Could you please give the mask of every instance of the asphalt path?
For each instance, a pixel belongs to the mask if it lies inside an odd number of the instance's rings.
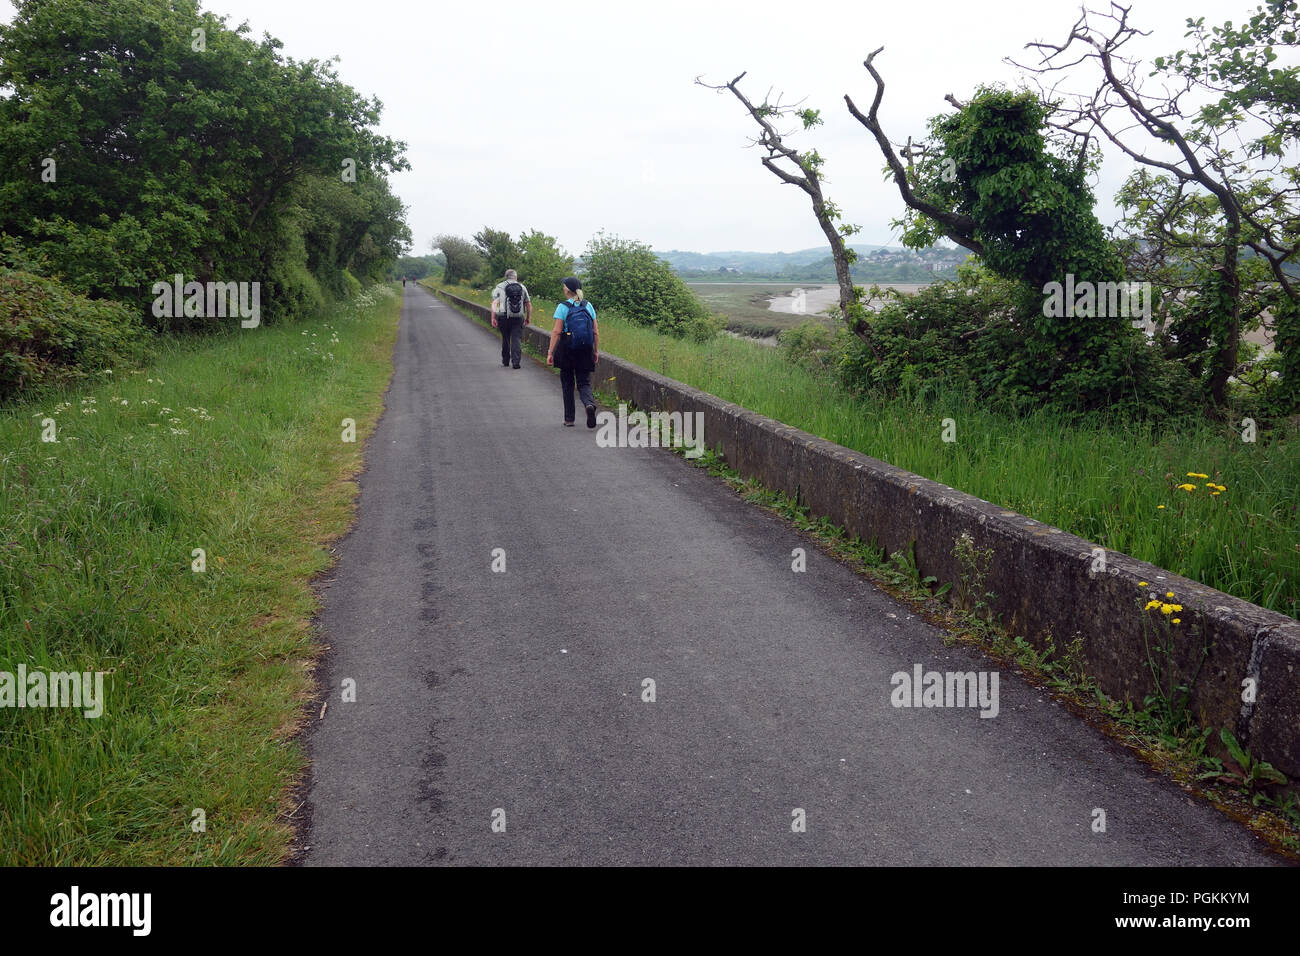
[[[894,707],[892,675],[901,671],[990,672],[998,666],[969,648],[943,646],[942,633],[841,564],[817,551],[789,525],[743,502],[722,484],[664,449],[600,448],[586,427],[564,428],[558,377],[530,359],[520,371],[500,367],[499,339],[415,285],[408,285],[385,414],[367,446],[357,524],[339,546],[339,560],[324,587],[321,628],[328,707],[308,735],[312,763],[304,860],[307,865],[552,864],[1259,865],[1275,859],[1250,833],[1149,770],[1136,757],[1012,674],[1000,672],[997,717],[982,718],[978,707]],[[795,548],[806,549],[806,572],[792,571]],[[343,702],[343,681],[355,681],[356,702]],[[505,573],[492,570],[495,548],[504,550]]]

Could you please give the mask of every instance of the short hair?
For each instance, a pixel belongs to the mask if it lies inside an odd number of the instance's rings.
[[[516,270],[512,269],[507,269],[505,273],[505,278],[508,280],[517,280],[518,276]]]

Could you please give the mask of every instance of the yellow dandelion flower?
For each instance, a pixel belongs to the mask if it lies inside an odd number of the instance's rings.
[[[1184,490],[1190,493],[1196,490],[1196,486],[1189,483],[1186,483],[1176,486],[1179,490]]]
[[[1170,604],[1162,604],[1160,608],[1161,613],[1166,616],[1172,614],[1174,609],[1174,605]]]
[[[1183,606],[1179,604],[1173,604],[1169,606],[1175,611],[1173,612],[1180,612],[1183,610]]]
[[[1174,598],[1175,594],[1172,592],[1166,592],[1166,597],[1170,598]]]
[[[1167,507],[1164,504],[1157,506],[1158,510],[1163,510]]]
[[[1208,478],[1208,474],[1196,473],[1191,473],[1187,473],[1187,477],[1200,478]]]
[[[1177,625],[1181,623],[1181,619],[1177,618],[1173,618],[1170,623]]]
[[[1149,610],[1156,607],[1160,606],[1161,602],[1153,599],[1154,600],[1149,601],[1143,610]]]
[[[1148,582],[1142,581],[1143,582],[1138,582],[1138,586],[1141,587],[1146,587],[1148,586]]]

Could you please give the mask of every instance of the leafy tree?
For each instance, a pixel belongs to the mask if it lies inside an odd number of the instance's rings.
[[[442,273],[444,258],[438,255],[429,255],[425,256],[400,256],[389,268],[389,278],[398,279],[405,277],[413,280],[417,280],[430,276],[438,276]]]
[[[450,284],[471,279],[478,275],[484,266],[484,260],[474,243],[457,236],[443,234],[436,237],[433,242],[432,248],[441,252],[446,262],[444,276],[445,281]]]
[[[584,291],[598,308],[612,308],[635,322],[678,337],[686,336],[702,341],[715,336],[722,323],[673,271],[669,263],[655,255],[648,245],[602,233],[591,240],[583,254],[586,272]]]
[[[1270,0],[1237,28],[1230,22],[1207,30],[1204,17],[1187,21],[1191,48],[1155,60],[1156,69],[1182,77],[1219,98],[1202,106],[1193,121],[1197,138],[1218,143],[1253,121],[1252,138],[1241,152],[1255,166],[1242,198],[1243,242],[1253,255],[1243,258],[1244,272],[1238,285],[1242,296],[1242,330],[1250,328],[1256,316],[1270,312],[1281,375],[1266,396],[1276,414],[1300,410],[1300,294],[1295,267],[1300,259],[1300,172],[1290,155],[1300,140],[1300,67],[1293,62],[1300,33],[1300,5],[1294,0]],[[1259,266],[1266,263],[1271,283],[1256,282]],[[1290,65],[1279,66],[1277,49],[1290,50]],[[1215,156],[1219,164],[1236,157]]]
[[[278,39],[250,40],[246,23],[234,29],[192,0],[22,0],[12,21],[0,31],[0,173],[0,231],[21,239],[49,270],[81,293],[145,303],[152,283],[178,273],[203,281],[260,281],[268,319],[311,290],[306,258],[337,263],[341,257],[370,275],[401,239],[401,207],[387,194],[386,173],[407,167],[401,144],[375,133],[382,107],[339,81],[330,61],[296,61],[281,54]],[[296,225],[313,196],[350,213],[331,242],[322,237],[325,221],[317,216],[311,243],[303,239]],[[355,204],[310,183],[313,178],[350,184],[365,195]]]
[[[1115,198],[1126,213],[1114,230],[1126,259],[1129,275],[1160,290],[1152,314],[1156,338],[1167,356],[1180,362],[1202,383],[1207,383],[1218,353],[1222,351],[1222,317],[1234,306],[1224,301],[1228,285],[1219,278],[1230,234],[1216,200],[1210,194],[1189,188],[1187,184],[1141,167],[1134,170]],[[1239,327],[1243,333],[1259,326],[1270,306],[1278,302],[1267,261],[1260,256],[1238,255],[1236,262],[1237,310]],[[1268,191],[1267,183],[1255,182],[1248,190],[1261,194]]]
[[[298,210],[296,217],[304,236],[307,256],[306,268],[331,295],[343,296],[348,285],[347,275],[369,282],[383,280],[389,266],[410,243],[411,235],[405,223],[405,207],[391,192],[386,180],[375,177],[360,178],[356,183],[345,183],[336,177],[307,176],[296,189],[293,197]]]
[[[1295,49],[1298,30],[1296,0],[1269,0],[1243,25],[1205,28],[1204,18],[1188,20],[1190,48],[1153,61],[1161,82],[1157,91],[1142,88],[1139,63],[1128,45],[1144,33],[1128,22],[1129,9],[1115,5],[1105,14],[1084,10],[1064,42],[1029,44],[1042,54],[1039,64],[1023,67],[1035,75],[1053,75],[1087,62],[1100,75],[1084,92],[1066,96],[1056,85],[1041,94],[1063,102],[1058,127],[1085,148],[1093,138],[1103,137],[1140,166],[1121,194],[1132,221],[1123,231],[1131,254],[1145,255],[1144,243],[1154,243],[1184,292],[1170,301],[1168,342],[1174,353],[1204,367],[1203,382],[1207,398],[1217,406],[1225,405],[1229,379],[1237,372],[1241,331],[1257,312],[1254,285],[1265,262],[1278,286],[1271,293],[1278,322],[1278,344],[1289,366],[1283,385],[1293,406],[1300,397],[1300,332],[1295,323],[1297,290],[1285,267],[1295,262],[1300,239],[1300,173],[1287,161],[1300,133],[1300,69],[1292,63],[1279,68],[1276,47]],[[1261,262],[1243,261],[1242,249],[1249,249]]]
[[[478,284],[485,286],[493,285],[502,279],[507,269],[515,268],[517,272],[521,254],[520,249],[508,232],[487,227],[473,236],[474,243],[484,263]]]
[[[518,270],[521,280],[527,284],[532,294],[548,298],[560,296],[563,279],[574,274],[574,259],[558,246],[555,238],[536,230],[530,230],[521,235],[519,241],[520,256]]]

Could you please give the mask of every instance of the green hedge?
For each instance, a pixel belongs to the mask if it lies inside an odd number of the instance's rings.
[[[115,301],[90,299],[75,293],[56,280],[21,271],[0,269],[0,401],[7,401],[20,393],[68,384],[103,369],[139,361],[145,353],[147,333],[135,311]]]

